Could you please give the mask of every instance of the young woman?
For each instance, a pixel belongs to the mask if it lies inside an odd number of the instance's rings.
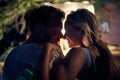
[[[81,80],[120,80],[119,76],[117,73],[117,69],[115,65],[113,57],[110,51],[105,43],[101,40],[99,36],[100,36],[100,27],[98,26],[98,22],[94,14],[89,11],[85,9],[79,9],[76,11],[72,12],[68,15],[66,20],[65,23],[65,32],[66,30],[65,36],[68,41],[69,46],[71,49],[63,60],[61,64],[58,66],[57,71],[54,71],[54,80],[76,80],[74,79]]]

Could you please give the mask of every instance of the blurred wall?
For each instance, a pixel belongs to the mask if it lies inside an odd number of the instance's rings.
[[[108,3],[110,4],[107,4],[103,6],[102,5],[99,11],[101,16],[101,18],[100,23],[102,28],[104,28],[102,34],[102,40],[106,42],[108,44],[112,45],[116,45],[120,46],[120,8],[118,7],[116,7],[118,6],[113,3]]]

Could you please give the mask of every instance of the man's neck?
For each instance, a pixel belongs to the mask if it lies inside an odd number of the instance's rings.
[[[32,43],[43,43],[41,39],[38,35],[32,34],[31,34],[27,41],[26,40],[25,44]]]

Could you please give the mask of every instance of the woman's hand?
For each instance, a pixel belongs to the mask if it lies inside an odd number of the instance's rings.
[[[43,72],[41,73],[43,78],[43,80],[49,80],[49,63],[51,51],[60,51],[61,50],[59,46],[55,44],[51,43],[45,43],[44,47],[45,45],[45,50],[44,54],[42,58],[44,58],[41,60],[43,60],[41,64],[39,65],[43,64],[42,65],[40,72],[41,71]]]
[[[52,43],[46,43],[46,50],[49,55],[51,51],[59,51],[57,52],[61,51],[60,52],[62,51],[59,45]]]

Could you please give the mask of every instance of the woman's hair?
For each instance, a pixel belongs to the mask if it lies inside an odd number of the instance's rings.
[[[90,48],[88,47],[92,47],[95,51],[96,49],[97,53],[94,53],[93,56],[96,57],[97,57],[95,62],[96,64],[97,74],[98,72],[97,80],[115,80],[114,76],[118,74],[113,74],[116,73],[116,67],[114,63],[113,57],[111,53],[106,44],[102,43],[104,42],[99,39],[100,37],[99,38],[100,34],[100,28],[98,24],[98,22],[94,14],[86,9],[78,9],[77,11],[73,11],[67,16],[67,20],[65,22],[65,28],[73,27],[74,28],[77,30],[80,30],[84,36],[87,36],[87,39],[89,43],[89,45],[85,45],[84,43],[84,46]]]
[[[96,17],[92,14],[94,13],[92,13],[86,9],[79,9],[76,11],[72,11],[71,14],[70,13],[67,17],[67,21],[66,19],[65,25],[70,25],[74,26],[73,25],[77,27],[78,28],[85,28],[80,26],[84,25],[89,26],[87,27],[89,31],[89,27],[91,31],[92,32],[91,36],[96,39],[98,39],[98,38],[100,34],[100,26],[99,28],[98,23]],[[68,26],[64,26],[66,27]]]

